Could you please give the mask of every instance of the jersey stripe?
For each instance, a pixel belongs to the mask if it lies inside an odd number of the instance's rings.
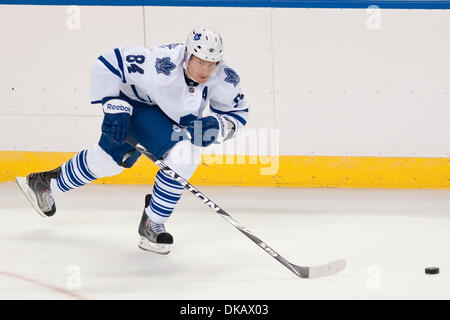
[[[147,103],[149,101],[147,101],[143,99],[139,96],[136,87],[135,89],[135,85],[130,85],[133,91],[133,92],[138,99],[142,101]]]
[[[122,77],[119,70],[116,69],[102,56],[101,55],[98,59],[114,74],[120,78],[122,78]]]
[[[122,73],[122,82],[125,83],[126,83],[125,75],[123,65],[123,61],[120,52],[121,51],[117,48],[115,49],[114,50],[118,63],[118,65]]]

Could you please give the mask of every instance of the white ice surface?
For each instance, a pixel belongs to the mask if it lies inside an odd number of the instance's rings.
[[[198,187],[236,219],[292,263],[300,265],[316,265],[340,258],[346,258],[348,268],[332,277],[310,280],[300,279],[192,195],[186,192],[166,226],[176,241],[168,257],[145,252],[137,247],[137,227],[142,212],[145,193],[151,191],[151,186],[113,185],[89,185],[57,197],[57,215],[46,220],[36,213],[15,184],[11,182],[0,184],[0,299],[205,299],[450,299],[450,190],[403,190],[213,187]],[[442,270],[439,275],[424,275],[426,266],[438,266]],[[79,269],[80,289],[72,288],[77,279],[72,266]]]

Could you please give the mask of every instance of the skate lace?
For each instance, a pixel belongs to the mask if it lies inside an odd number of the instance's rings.
[[[150,227],[154,232],[158,234],[165,233],[166,231],[164,224],[157,224],[153,222],[150,219]]]
[[[43,203],[45,206],[46,207],[44,211],[48,211],[51,210],[54,203],[54,200],[52,194],[49,192],[43,192],[42,195],[42,199]]]

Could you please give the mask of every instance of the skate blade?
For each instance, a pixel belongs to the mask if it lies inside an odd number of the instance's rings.
[[[140,237],[140,239],[138,243],[138,247],[143,250],[152,252],[164,255],[166,255],[170,253],[170,244],[157,244],[150,242],[147,238],[143,237]]]
[[[36,211],[38,214],[45,218],[49,217],[40,209],[38,205],[36,196],[29,186],[28,185],[25,177],[16,177],[15,180],[17,184],[25,196]]]

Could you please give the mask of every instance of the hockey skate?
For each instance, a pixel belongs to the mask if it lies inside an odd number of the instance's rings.
[[[170,248],[173,243],[173,238],[165,229],[164,224],[155,224],[150,220],[145,212],[145,208],[147,208],[150,203],[151,199],[151,195],[147,194],[145,198],[145,205],[143,214],[140,223],[138,230],[140,237],[138,247],[144,250],[166,255],[170,252]]]
[[[34,173],[29,174],[27,177],[15,177],[16,182],[26,197],[37,212],[44,217],[49,217],[54,215],[56,211],[56,207],[53,195],[51,191],[50,183],[51,179],[58,179],[60,172],[60,167],[50,171]]]

